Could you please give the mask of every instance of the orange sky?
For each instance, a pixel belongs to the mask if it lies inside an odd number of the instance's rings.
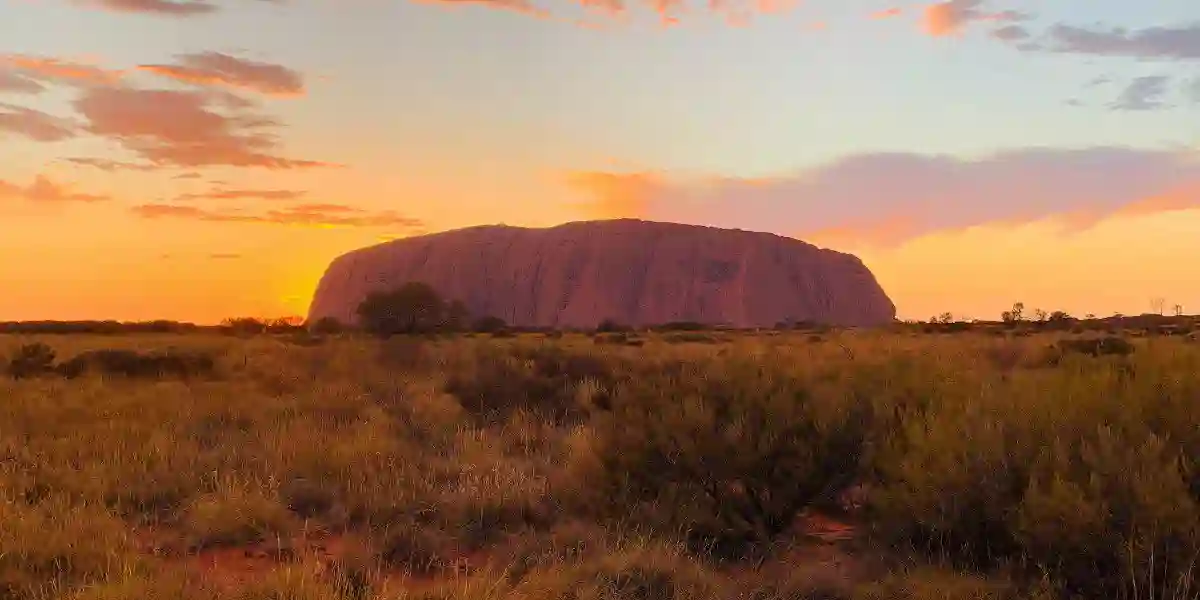
[[[340,253],[388,239],[480,224],[543,226],[592,218],[634,217],[769,231],[856,253],[871,267],[906,319],[938,314],[994,319],[1013,302],[1081,315],[1148,312],[1154,297],[1200,312],[1200,274],[1189,257],[1200,255],[1200,119],[1200,29],[1182,3],[1098,1],[1085,16],[1066,0],[956,0],[901,6],[882,1],[541,3],[530,0],[216,3],[210,0],[44,0],[3,3],[6,26],[0,49],[0,319],[173,319],[207,323],[230,317],[303,315],[325,265]]]

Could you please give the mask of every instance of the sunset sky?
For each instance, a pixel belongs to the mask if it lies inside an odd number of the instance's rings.
[[[226,317],[303,315],[325,264],[344,251],[398,237],[482,224],[541,226],[595,218],[634,217],[774,232],[857,254],[871,267],[906,319],[946,312],[968,318],[995,318],[1014,302],[1081,315],[1149,312],[1153,297],[1200,313],[1200,5],[1194,0],[956,0],[935,4],[893,4],[883,0],[97,0],[0,0],[0,319],[173,319],[211,323]]]

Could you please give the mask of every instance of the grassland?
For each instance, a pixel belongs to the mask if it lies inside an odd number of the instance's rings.
[[[94,350],[131,350],[212,357],[211,368],[152,373],[95,368],[0,378],[0,600],[242,599],[587,600],[1013,599],[1092,598],[1194,600],[1200,590],[1200,344],[1183,335],[1132,338],[1132,351],[1093,357],[1086,346],[1054,346],[1070,332],[1023,334],[897,332],[688,332],[594,337],[582,334],[372,339],[352,336],[179,334],[0,336],[0,358],[39,342],[55,350],[59,364]]]

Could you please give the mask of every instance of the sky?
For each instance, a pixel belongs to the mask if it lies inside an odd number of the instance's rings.
[[[0,0],[0,319],[169,319],[209,323],[228,317],[303,315],[325,265],[340,253],[393,239],[486,223],[539,227],[580,220],[630,217],[772,232],[858,255],[870,267],[904,318],[994,318],[1015,303],[1078,315],[1150,312],[1158,298],[1168,311],[1200,312],[1200,65],[1200,6],[1193,0],[968,0],[903,4],[878,0]]]

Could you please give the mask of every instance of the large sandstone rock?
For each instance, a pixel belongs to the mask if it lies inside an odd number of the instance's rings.
[[[430,284],[446,298],[463,301],[474,316],[494,315],[514,325],[591,327],[606,319],[632,325],[690,321],[745,327],[770,326],[789,319],[858,326],[890,323],[895,318],[895,307],[859,258],[772,234],[633,220],[570,223],[547,229],[483,226],[403,239],[351,252],[336,259],[321,279],[310,310],[310,320],[331,317],[350,324],[356,320],[355,308],[371,290],[392,288],[414,280]]]

